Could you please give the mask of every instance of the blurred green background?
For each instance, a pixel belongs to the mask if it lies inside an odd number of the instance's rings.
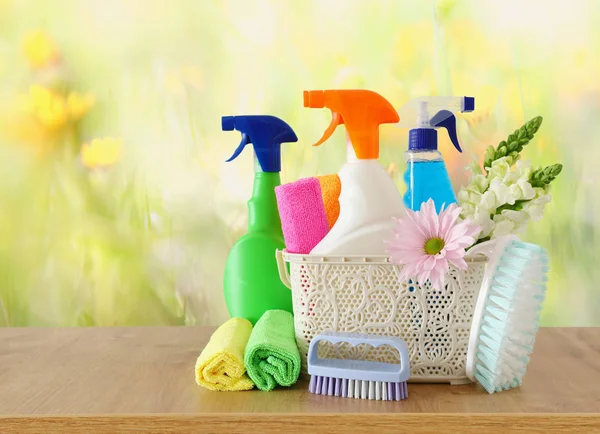
[[[229,249],[246,228],[246,204],[252,188],[253,166],[250,151],[231,163],[224,163],[239,142],[238,135],[220,132],[221,115],[273,113],[291,123],[301,140],[283,146],[283,181],[336,172],[344,160],[343,131],[322,148],[310,147],[329,123],[328,112],[302,108],[303,89],[358,87],[379,91],[398,108],[412,97],[427,95],[475,95],[477,111],[459,119],[464,154],[456,153],[446,139],[441,145],[456,188],[468,181],[464,166],[534,116],[543,115],[544,125],[523,154],[538,166],[562,161],[565,170],[553,185],[553,198],[542,221],[531,224],[525,237],[550,249],[552,260],[549,294],[543,313],[543,325],[600,325],[600,267],[594,265],[600,226],[600,169],[600,79],[600,3],[595,1],[553,2],[540,0],[344,1],[79,0],[0,0],[0,305],[0,326],[83,325],[217,324],[228,318],[222,294],[222,272]],[[400,187],[407,130],[383,126],[381,160]]]

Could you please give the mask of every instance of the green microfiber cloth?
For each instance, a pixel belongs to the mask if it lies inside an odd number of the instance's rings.
[[[244,361],[248,375],[260,390],[269,391],[278,385],[285,386],[292,386],[298,379],[301,367],[301,360],[299,351],[296,344],[292,314],[282,310],[271,310],[264,313],[254,327],[245,350]]]

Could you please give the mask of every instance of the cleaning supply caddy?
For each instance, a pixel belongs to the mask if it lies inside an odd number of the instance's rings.
[[[379,124],[398,122],[398,114],[389,102],[377,93],[366,90],[315,90],[304,92],[304,106],[311,108],[329,108],[333,114],[332,122],[315,146],[322,144],[332,135],[338,125],[343,124],[347,132],[347,162],[340,171],[341,192],[339,198],[340,211],[338,219],[332,229],[310,253],[319,255],[350,255],[354,254],[377,255],[385,254],[384,240],[392,229],[393,223],[392,217],[401,217],[404,210],[401,197],[391,178],[378,161],[379,155]]]
[[[457,202],[442,155],[438,150],[437,128],[443,127],[447,129],[451,141],[458,151],[462,152],[458,139],[456,129],[456,119],[452,111],[469,112],[474,110],[474,97],[420,97],[412,100],[400,109],[400,122],[398,126],[412,128],[409,133],[409,144],[405,156],[407,167],[404,178],[407,188],[404,198],[404,205],[414,211],[418,210],[423,202],[433,199],[438,213],[443,205],[447,206]]]
[[[247,144],[253,144],[255,153],[255,176],[252,196],[248,203],[248,232],[238,240],[231,250],[225,266],[224,281],[224,291],[226,303],[231,316],[246,318],[254,324],[268,309],[281,309],[292,312],[291,294],[277,277],[277,266],[274,259],[275,251],[285,247],[274,188],[281,184],[280,177],[281,164],[280,147],[281,143],[296,142],[297,138],[290,126],[280,119],[273,116],[224,116],[222,120],[222,129],[226,131],[237,130],[242,133],[241,143],[228,161],[235,159],[243,150]]]

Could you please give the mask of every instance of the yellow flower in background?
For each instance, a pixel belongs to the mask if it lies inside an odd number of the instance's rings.
[[[32,85],[29,90],[29,93],[21,98],[21,107],[24,112],[35,118],[46,128],[51,131],[57,131],[66,125],[69,120],[69,113],[67,105],[62,95],[55,91],[39,85]]]
[[[66,100],[66,102],[71,120],[75,121],[79,120],[85,116],[90,110],[93,106],[95,102],[95,97],[91,94],[82,94],[75,92],[70,92]]]
[[[59,52],[54,41],[45,33],[41,31],[35,31],[26,35],[23,42],[23,50],[29,64],[34,69],[39,69],[47,66],[58,60],[59,56]]]
[[[122,139],[106,137],[95,139],[90,142],[83,145],[81,149],[81,158],[84,165],[89,168],[96,168],[112,166],[120,160],[122,152]]]
[[[78,121],[90,110],[94,103],[94,97],[90,94],[82,94],[75,92],[70,92],[67,97],[56,91],[40,85],[32,85],[28,93],[21,98],[21,109],[26,113],[36,119],[46,128],[52,132],[58,131],[64,127],[70,122]]]

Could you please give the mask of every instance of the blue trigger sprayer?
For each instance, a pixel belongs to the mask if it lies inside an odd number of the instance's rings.
[[[433,199],[438,214],[443,204],[448,205],[457,202],[442,155],[438,150],[437,128],[446,128],[451,141],[458,151],[462,152],[457,136],[456,125],[456,118],[452,112],[470,112],[474,110],[474,97],[423,97],[411,100],[399,110],[400,127],[410,128],[408,150],[404,153],[407,166],[404,178],[407,188],[404,198],[404,205],[414,211],[419,210],[423,202]]]

